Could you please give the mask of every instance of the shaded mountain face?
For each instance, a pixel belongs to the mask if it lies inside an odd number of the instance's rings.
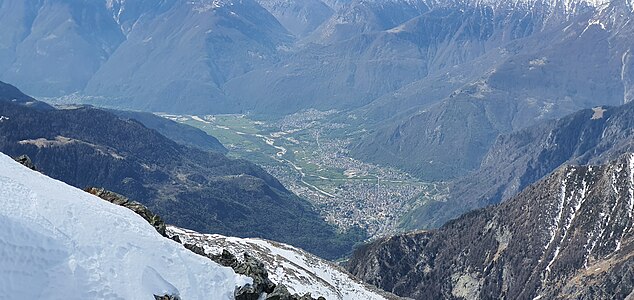
[[[305,40],[319,44],[329,44],[357,37],[362,34],[387,30],[396,27],[413,18],[419,16],[430,9],[430,1],[421,0],[405,1],[378,0],[366,1],[353,0],[330,4],[337,8],[330,18],[325,21]]]
[[[38,101],[33,98],[22,93],[20,90],[13,86],[0,81],[0,101],[13,103],[35,108],[43,110],[53,109],[53,107],[43,102]]]
[[[353,1],[338,10],[329,21],[316,30],[315,35],[324,30],[322,35],[333,36],[341,35],[341,38],[324,39],[300,48],[276,66],[251,72],[227,82],[225,91],[236,98],[246,102],[244,109],[259,113],[278,114],[292,112],[309,107],[324,109],[353,109],[386,98],[394,101],[385,102],[381,107],[388,109],[382,115],[380,109],[372,110],[374,116],[394,117],[393,111],[400,112],[424,103],[438,103],[462,86],[487,75],[498,64],[513,56],[520,54],[520,49],[530,53],[560,40],[565,27],[575,22],[584,23],[584,28],[597,10],[586,2],[530,1],[511,3],[504,1],[477,2],[451,1]],[[401,90],[418,83],[415,95],[402,93]],[[543,35],[528,44],[524,44],[524,38]],[[627,16],[631,15],[629,4],[621,3]],[[436,78],[423,89],[425,78]],[[429,92],[429,84],[443,93]],[[451,78],[438,78],[447,73],[454,73]],[[253,83],[245,87],[241,82]],[[460,68],[456,73],[452,68]]]
[[[418,299],[495,299],[499,298],[520,299],[532,299],[538,297],[545,299],[571,298],[580,299],[625,299],[633,290],[634,216],[634,155],[628,154],[608,164],[599,166],[567,166],[561,168],[503,204],[472,212],[446,224],[438,230],[398,235],[378,240],[359,249],[350,261],[349,270],[361,279],[402,296]]]
[[[236,98],[246,101],[244,108],[259,113],[287,113],[310,107],[321,109],[353,109],[369,103],[406,85],[452,66],[468,62],[512,40],[532,34],[539,21],[530,20],[529,25],[520,26],[525,20],[512,12],[465,4],[458,4],[431,8],[421,2],[413,6],[410,13],[402,12],[405,3],[396,1],[367,1],[352,9],[358,19],[364,19],[369,9],[377,19],[379,14],[392,14],[409,17],[393,22],[388,26],[376,21],[368,25],[352,17],[336,26],[347,28],[351,26],[372,27],[372,29],[350,29],[356,33],[333,41],[307,46],[274,67],[254,71],[232,80],[225,85],[225,91]],[[241,82],[250,82],[247,87]],[[387,16],[384,20],[393,20]],[[433,99],[436,103],[442,99]]]
[[[634,152],[634,101],[619,107],[599,107],[592,109],[583,110],[558,120],[544,122],[538,125],[498,137],[486,155],[478,171],[456,181],[451,184],[449,197],[446,201],[419,208],[410,214],[405,222],[411,228],[423,228],[438,227],[448,220],[470,210],[501,202],[510,198],[529,185],[537,181],[563,164],[595,164],[608,162],[627,152]]]
[[[353,234],[349,236],[341,236],[317,214],[309,203],[286,190],[278,181],[259,167],[244,160],[232,160],[219,153],[200,150],[180,145],[147,128],[137,121],[122,119],[111,113],[88,107],[63,110],[41,110],[10,102],[1,101],[0,106],[0,115],[4,116],[0,125],[0,151],[12,156],[27,154],[40,171],[50,176],[80,188],[99,186],[136,199],[164,217],[167,222],[199,231],[254,237],[265,237],[299,246],[324,257],[333,258],[345,254],[360,237]]]
[[[553,30],[540,32],[511,42],[501,49],[490,51],[476,59],[473,67],[468,63],[462,66],[468,71],[452,70],[445,76],[433,76],[411,84],[402,90],[405,101],[400,101],[400,90],[393,96],[378,100],[359,112],[370,120],[384,119],[391,113],[401,113],[389,121],[379,121],[373,131],[351,150],[356,157],[366,157],[378,163],[398,166],[423,178],[433,180],[444,180],[458,177],[477,168],[498,134],[520,129],[548,119],[557,118],[581,109],[602,105],[619,105],[630,101],[630,81],[626,70],[631,69],[630,46],[634,33],[626,21],[632,17],[631,8],[623,2],[614,2],[598,12],[583,14],[555,26]]]
[[[214,137],[209,135],[200,129],[173,121],[156,115],[151,113],[114,110],[109,111],[122,118],[135,120],[141,122],[144,126],[157,131],[161,134],[178,143],[198,148],[202,150],[214,151],[225,154],[229,151]]]
[[[0,21],[3,25],[0,41],[0,78],[5,81],[16,82],[31,93],[39,95],[57,96],[69,94],[83,89],[92,76],[123,41],[126,38],[102,1],[83,1],[80,6],[76,1],[59,0],[55,1],[35,1],[7,0],[0,3]]]

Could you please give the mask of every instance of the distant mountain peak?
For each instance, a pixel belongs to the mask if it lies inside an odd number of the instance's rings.
[[[194,11],[196,11],[201,13],[216,9],[224,6],[229,5],[229,6],[233,5],[233,1],[229,0],[195,0],[191,1],[186,2],[193,6]],[[242,0],[239,1],[242,2]]]

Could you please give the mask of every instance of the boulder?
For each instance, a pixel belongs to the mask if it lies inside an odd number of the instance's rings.
[[[19,163],[32,170],[37,171],[37,169],[33,163],[32,162],[29,156],[25,155],[18,156],[20,157],[15,158],[15,162],[16,161]]]

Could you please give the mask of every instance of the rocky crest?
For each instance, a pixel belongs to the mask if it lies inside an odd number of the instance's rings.
[[[214,234],[203,234],[189,230],[168,225],[167,230],[168,235],[178,240],[192,250],[213,260],[222,265],[232,267],[238,273],[253,277],[256,290],[270,290],[273,286],[266,280],[255,279],[268,277],[272,282],[285,283],[283,287],[278,284],[269,296],[279,295],[288,289],[289,294],[306,295],[307,292],[334,300],[354,300],[358,299],[373,300],[400,299],[399,297],[363,283],[340,267],[331,262],[320,259],[300,249],[287,245],[268,240],[230,237]],[[260,267],[258,262],[264,263]],[[257,270],[254,272],[244,270]]]
[[[399,235],[378,240],[357,250],[350,261],[349,270],[363,280],[398,295],[422,299],[535,299],[562,299],[566,298],[587,299],[624,299],[632,294],[634,283],[632,279],[634,259],[634,154],[628,154],[608,164],[597,166],[563,166],[546,178],[530,186],[507,202],[468,213],[436,230]]]

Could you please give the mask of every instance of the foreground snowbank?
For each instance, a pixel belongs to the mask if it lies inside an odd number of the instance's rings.
[[[130,210],[106,202],[85,192],[26,168],[0,152],[0,295],[9,299],[153,299],[152,295],[177,294],[184,299],[232,299],[235,285],[242,285],[251,279],[236,275],[230,268],[222,267],[185,249],[177,243],[162,237],[147,222]]]

